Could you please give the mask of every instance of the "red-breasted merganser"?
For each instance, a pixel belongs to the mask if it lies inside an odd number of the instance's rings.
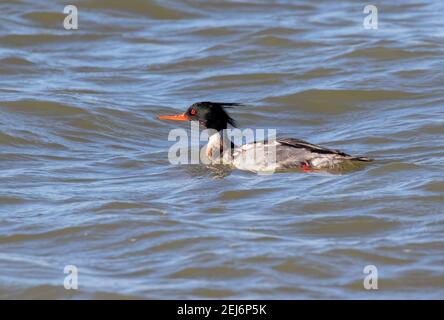
[[[305,171],[309,171],[321,169],[333,169],[346,162],[369,162],[373,160],[366,157],[352,156],[340,151],[309,143],[300,139],[290,138],[277,138],[271,141],[256,141],[239,146],[235,146],[226,136],[226,132],[229,125],[236,128],[236,122],[227,112],[224,107],[240,106],[243,104],[235,103],[203,102],[198,102],[191,105],[185,113],[176,115],[165,115],[159,116],[159,120],[192,121],[198,121],[205,129],[213,129],[214,133],[209,137],[206,149],[206,153],[211,163],[221,163],[221,158],[224,164],[228,164],[242,170],[247,170],[255,172],[296,168],[300,168]],[[246,155],[252,150],[260,150],[261,157],[254,157],[254,161],[246,161]]]

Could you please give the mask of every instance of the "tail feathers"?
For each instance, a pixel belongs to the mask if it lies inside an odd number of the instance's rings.
[[[367,162],[371,162],[375,160],[373,159],[371,159],[367,157],[361,157],[359,156],[355,157],[352,156],[347,159],[349,160],[356,161]]]

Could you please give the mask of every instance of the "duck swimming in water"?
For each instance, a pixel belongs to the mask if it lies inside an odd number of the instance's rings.
[[[368,162],[373,161],[366,157],[352,156],[341,151],[327,148],[294,138],[279,138],[271,140],[255,141],[238,147],[228,138],[226,132],[229,125],[236,128],[236,122],[227,112],[224,108],[243,105],[238,103],[198,102],[191,105],[184,114],[159,116],[159,120],[192,121],[198,121],[205,129],[212,129],[213,134],[209,136],[206,153],[211,163],[222,163],[231,165],[239,169],[257,172],[281,170],[295,168],[300,168],[305,171],[312,171],[321,169],[332,169],[346,162]]]

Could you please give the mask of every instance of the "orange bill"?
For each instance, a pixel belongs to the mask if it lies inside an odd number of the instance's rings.
[[[178,114],[180,115],[162,115],[158,117],[158,119],[163,120],[167,120],[182,121],[186,121],[190,120],[187,115],[183,114]]]

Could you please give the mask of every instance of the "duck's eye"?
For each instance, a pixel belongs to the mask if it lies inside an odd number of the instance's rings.
[[[197,114],[197,110],[195,109],[191,109],[190,111],[190,115],[194,116],[195,115]]]

